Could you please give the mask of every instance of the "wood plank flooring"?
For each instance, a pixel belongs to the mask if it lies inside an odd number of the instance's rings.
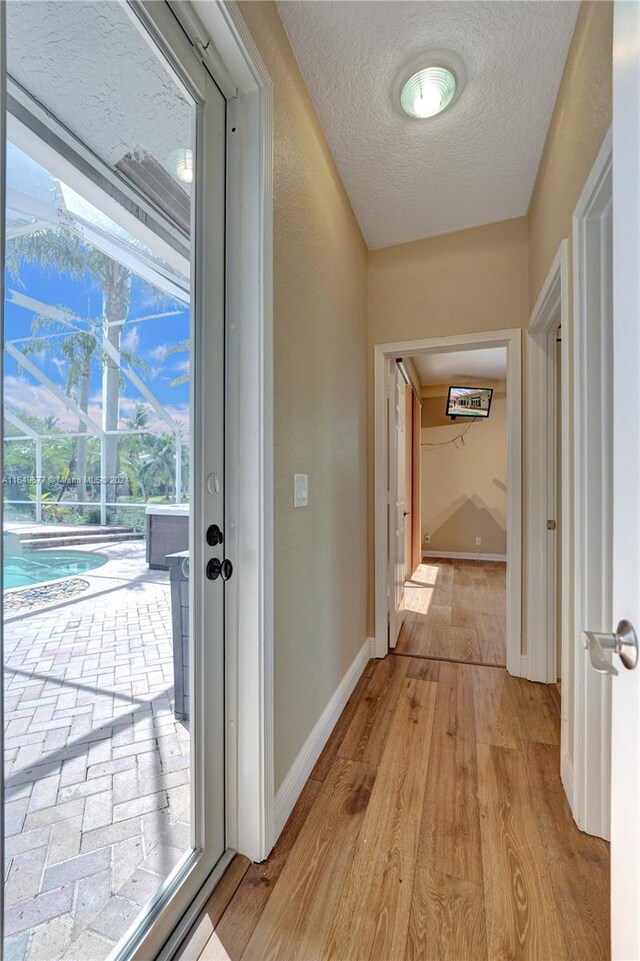
[[[420,565],[405,586],[406,617],[395,650],[399,654],[464,662],[504,666],[506,662],[505,628],[506,620],[506,564],[499,562],[430,558]]]
[[[579,832],[572,819],[559,778],[559,719],[549,687],[510,677],[504,669],[392,655],[371,664],[356,688],[268,861],[258,865],[236,857],[209,903],[182,955],[182,961],[366,961],[605,961],[609,958],[609,844]]]

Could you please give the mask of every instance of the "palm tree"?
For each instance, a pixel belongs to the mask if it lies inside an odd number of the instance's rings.
[[[34,318],[32,326],[33,339],[24,348],[24,353],[60,352],[67,362],[66,368],[65,389],[68,396],[72,396],[84,414],[88,413],[90,381],[93,362],[100,345],[101,321],[77,319],[65,311],[69,319],[64,322],[40,315]],[[87,438],[78,436],[75,447],[75,452],[69,464],[68,478],[61,491],[59,499],[64,495],[74,469],[79,479],[77,490],[77,501],[86,502],[87,450]],[[128,364],[146,370],[146,366],[140,358],[121,347],[121,355]],[[85,419],[78,417],[78,433],[87,434],[88,428]],[[108,355],[100,349],[99,354],[105,369],[109,359]],[[48,331],[46,336],[38,336],[44,330]],[[80,327],[84,322],[88,329]]]
[[[60,425],[58,419],[56,415],[51,414],[46,416],[42,421],[43,433],[56,433],[60,432]]]
[[[148,498],[148,481],[153,457],[148,450],[148,443],[143,440],[140,435],[133,434],[126,437],[124,445],[125,450],[124,457],[124,465],[130,479],[136,483],[140,489],[142,499],[145,503]],[[144,430],[150,423],[149,409],[144,404],[138,403],[135,408],[134,415],[126,422],[129,430]]]
[[[156,440],[152,458],[149,464],[149,470],[155,481],[163,487],[165,500],[169,500],[171,484],[175,482],[176,459],[175,440],[174,435],[167,433],[163,433]]]
[[[69,333],[67,327],[63,327],[59,331],[63,339],[59,341],[55,337],[38,338],[37,335],[43,327],[60,329],[60,323],[38,315],[33,321],[32,332],[37,337],[25,346],[24,353],[38,353],[43,350],[49,351],[58,349],[67,362],[65,384],[65,389],[68,396],[73,396],[83,413],[88,413],[90,379],[93,360],[98,344],[98,337],[89,331],[77,330]],[[63,486],[60,495],[61,499],[67,487],[74,466],[78,477],[77,498],[79,502],[86,502],[86,478],[87,474],[86,453],[86,437],[77,437],[75,451],[69,466],[67,481]],[[86,434],[88,429],[85,421],[79,416],[77,429],[79,433]]]
[[[128,314],[131,292],[131,271],[82,240],[78,235],[65,228],[46,225],[26,234],[14,238],[7,242],[6,261],[11,275],[20,283],[20,266],[25,263],[35,263],[52,274],[64,273],[73,279],[79,280],[89,276],[95,279],[101,287],[103,304],[102,323],[102,337],[120,353],[121,336]],[[107,354],[104,359],[105,375],[105,399],[104,426],[107,431],[116,431],[119,417],[120,373],[118,364]],[[104,473],[108,477],[117,473],[117,437],[114,432],[106,435]],[[115,485],[107,485],[107,501],[115,501]],[[78,345],[72,351],[75,359]],[[78,357],[85,348],[80,347]]]
[[[186,353],[190,352],[191,346],[191,342],[187,339],[173,345],[166,350],[164,354],[164,359],[175,353]],[[189,373],[186,372],[171,381],[171,386],[177,386],[189,381]]]

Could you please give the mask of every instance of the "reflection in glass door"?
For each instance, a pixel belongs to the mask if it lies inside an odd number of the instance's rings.
[[[90,961],[132,950],[154,920],[160,939],[171,931],[166,906],[173,897],[172,921],[224,851],[224,678],[223,579],[206,579],[206,564],[214,555],[203,533],[213,522],[223,529],[224,323],[224,99],[202,68],[185,53],[179,70],[151,37],[132,8],[122,1],[17,0],[7,6],[7,111],[3,431],[4,468],[3,599],[5,730],[5,953],[13,959],[57,958]]]

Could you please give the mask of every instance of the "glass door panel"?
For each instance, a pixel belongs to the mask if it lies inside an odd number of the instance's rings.
[[[217,554],[204,539],[209,524],[224,525],[224,214],[225,101],[196,60],[176,66],[126,2],[18,0],[7,6],[7,112],[3,431],[3,576],[5,823],[4,952],[15,960],[48,957],[89,961],[130,952],[154,924],[160,943],[224,850],[224,673],[223,580],[206,578],[206,563]]]

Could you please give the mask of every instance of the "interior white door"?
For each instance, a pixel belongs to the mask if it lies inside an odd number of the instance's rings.
[[[624,617],[640,628],[640,392],[637,387],[640,370],[640,168],[640,3],[616,1],[614,11],[613,144],[613,207],[614,293],[613,344],[614,368],[613,511],[613,622]],[[612,956],[615,961],[631,961],[640,957],[640,669],[626,670],[617,657],[613,658],[619,673],[612,680],[611,903],[612,913]]]
[[[389,365],[389,459],[388,472],[389,484],[389,643],[391,648],[396,646],[405,615],[405,596],[404,592],[405,578],[405,384],[396,363],[392,361]]]

